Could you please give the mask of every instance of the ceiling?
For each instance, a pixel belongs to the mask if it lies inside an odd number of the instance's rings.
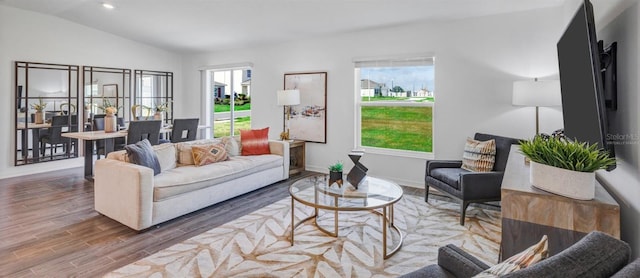
[[[204,52],[245,47],[340,33],[404,24],[421,21],[444,21],[561,6],[566,0],[292,0],[0,0],[0,5],[4,5],[51,15],[123,37],[172,51],[183,53]],[[112,3],[116,9],[109,10],[102,7],[103,2]]]

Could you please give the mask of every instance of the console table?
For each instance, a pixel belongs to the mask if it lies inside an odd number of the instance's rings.
[[[586,201],[573,199],[554,194],[532,187],[529,181],[529,165],[525,164],[524,157],[519,151],[519,147],[515,145],[511,148],[501,188],[502,239],[501,243],[500,260],[508,258],[534,244],[544,235],[548,236],[548,248],[550,256],[560,252],[579,240],[591,231],[598,230],[620,239],[620,210],[618,204],[599,183],[596,184],[595,199]]]

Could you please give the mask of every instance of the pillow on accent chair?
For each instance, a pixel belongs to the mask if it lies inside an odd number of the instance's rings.
[[[270,150],[268,141],[268,137],[269,127],[257,130],[241,130],[241,136],[242,156],[255,155],[270,154]]]
[[[500,277],[505,275],[530,266],[548,257],[548,246],[547,237],[545,234],[540,241],[534,245],[519,253],[505,260],[501,263],[495,265],[483,271],[477,275],[473,276],[475,278],[487,278]]]
[[[128,156],[129,162],[150,168],[154,170],[154,175],[157,175],[161,173],[161,167],[157,156],[148,139],[145,139],[134,144],[129,144],[124,147],[126,151]]]
[[[226,151],[224,145],[220,144],[213,144],[209,145],[196,145],[192,146],[192,154],[195,166],[202,166],[213,163],[227,160],[228,156]]]
[[[495,138],[487,141],[479,141],[468,137],[464,149],[461,168],[469,171],[476,172],[488,172],[492,171],[495,161],[496,149],[496,145]]]

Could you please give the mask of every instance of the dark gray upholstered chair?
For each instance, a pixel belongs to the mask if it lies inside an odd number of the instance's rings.
[[[460,224],[464,225],[466,209],[470,203],[479,203],[493,201],[499,201],[501,196],[501,185],[510,149],[512,144],[519,144],[519,140],[517,139],[479,133],[475,133],[474,140],[485,141],[495,138],[496,144],[496,154],[494,166],[492,172],[472,172],[461,168],[462,164],[462,160],[429,160],[426,162],[425,181],[425,190],[426,188],[425,202],[428,202],[429,188],[433,187],[446,194],[454,198],[461,200],[461,213]]]
[[[588,234],[575,244],[555,255],[541,261],[527,268],[516,271],[503,277],[516,278],[523,277],[560,277],[564,278],[581,277],[640,277],[640,258],[630,263],[631,257],[631,250],[628,244],[601,232],[595,231]],[[450,244],[439,249],[437,263],[399,277],[406,278],[437,277],[471,277],[488,268],[488,266],[456,246]]]
[[[162,121],[158,120],[152,120],[148,121],[132,121],[129,123],[127,139],[127,144],[134,144],[142,140],[147,139],[150,141],[151,145],[157,145],[159,142],[159,134],[162,123]]]
[[[199,120],[198,118],[194,118],[190,119],[174,119],[173,121],[171,137],[171,142],[173,143],[189,141],[192,141],[196,139],[197,132]]]
[[[70,153],[71,145],[72,143],[77,145],[77,140],[73,140],[73,141],[69,138],[62,136],[63,128],[67,127],[67,131],[73,132],[77,131],[77,116],[73,114],[72,124],[69,124],[69,120],[70,116],[58,116],[60,115],[51,117],[51,127],[48,128],[44,135],[40,136],[40,141],[42,145],[41,150],[41,154],[44,155],[45,153],[45,148],[47,145],[51,145],[50,150],[50,157],[53,159],[54,150],[57,150],[58,146],[62,145],[67,157]]]

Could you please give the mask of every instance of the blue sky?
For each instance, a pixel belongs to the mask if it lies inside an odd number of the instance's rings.
[[[416,66],[414,67],[384,67],[382,68],[366,67],[361,68],[361,79],[369,79],[376,82],[385,83],[390,89],[392,86],[400,86],[405,90],[418,90],[425,86],[430,91],[434,91],[434,66]]]

